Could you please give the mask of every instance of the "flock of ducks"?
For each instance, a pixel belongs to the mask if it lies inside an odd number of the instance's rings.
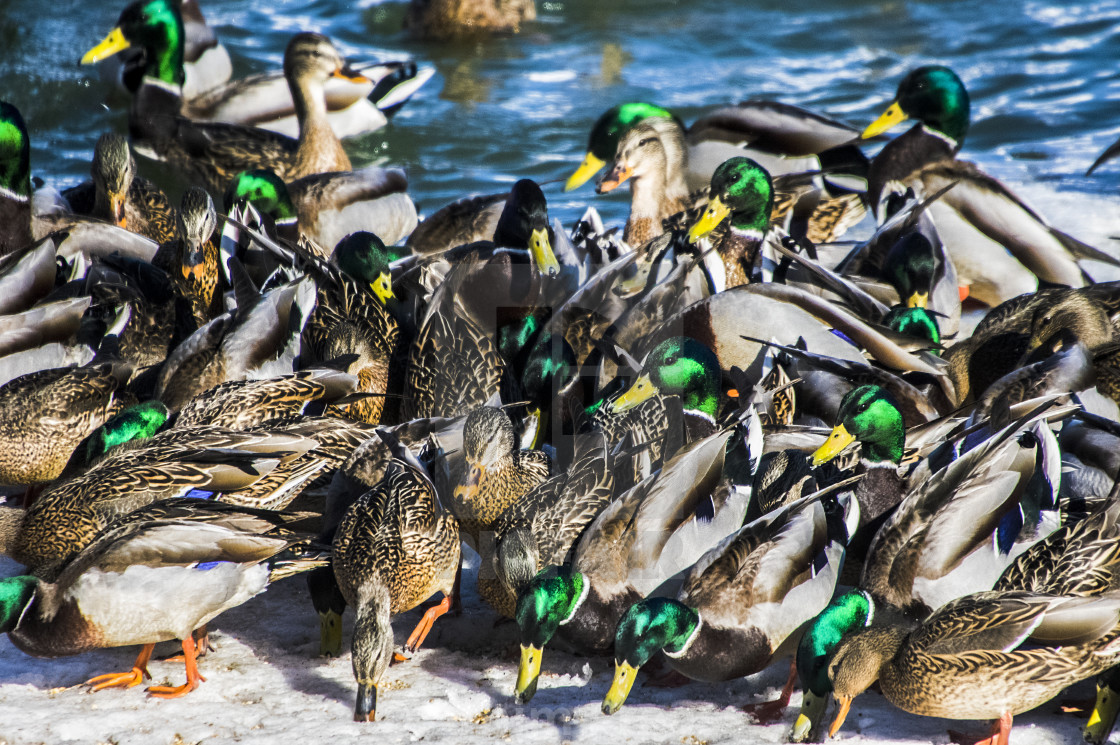
[[[830,700],[838,706],[828,734],[836,735],[857,696],[877,682],[886,699],[911,714],[997,721],[989,743],[1007,743],[1013,716],[1050,700],[1072,683],[1103,673],[1085,735],[1098,744],[1109,734],[1120,700],[1120,285],[1093,282],[1086,259],[1118,265],[1117,259],[1058,230],[975,164],[958,159],[970,122],[969,94],[951,69],[924,65],[904,77],[886,113],[862,131],[784,103],[757,101],[716,109],[687,127],[666,108],[624,102],[593,123],[585,157],[564,188],[632,189],[627,225],[606,228],[592,207],[570,233],[550,219],[543,190],[528,179],[499,194],[464,198],[419,221],[401,170],[353,167],[338,137],[376,128],[431,75],[411,62],[350,67],[324,35],[300,32],[287,45],[282,73],[227,83],[230,62],[192,0],[137,0],[82,62],[116,62],[106,72],[132,93],[128,133],[98,140],[88,182],[64,191],[31,190],[28,130],[15,106],[0,106],[0,482],[16,488],[0,511],[0,548],[27,571],[0,581],[0,627],[22,651],[47,657],[142,644],[132,669],[90,679],[93,689],[142,685],[155,642],[180,640],[187,681],[147,689],[155,697],[179,697],[198,687],[208,621],[288,575],[304,574],[321,623],[322,653],[342,653],[342,612],[353,607],[354,719],[373,721],[384,671],[398,661],[391,619],[436,595],[402,650],[415,652],[440,616],[458,608],[462,541],[480,554],[479,596],[516,624],[521,654],[514,698],[533,698],[549,644],[615,658],[604,714],[623,706],[642,667],[720,683],[792,658],[790,679],[778,701],[747,707],[757,721],[776,722],[797,686],[804,697],[790,740],[819,740]],[[193,183],[178,205],[135,171],[134,153],[166,163]],[[861,146],[907,119],[916,123],[868,159]],[[877,226],[865,242],[836,240],[865,218]]]

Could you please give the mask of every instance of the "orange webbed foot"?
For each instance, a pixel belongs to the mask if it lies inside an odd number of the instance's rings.
[[[129,688],[141,684],[143,680],[151,677],[148,671],[147,666],[154,648],[154,644],[148,644],[143,647],[130,671],[121,673],[112,673],[96,676],[86,681],[85,684],[92,686],[92,692],[114,687]]]

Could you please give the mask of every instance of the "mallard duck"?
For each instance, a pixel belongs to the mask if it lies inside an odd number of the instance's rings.
[[[611,169],[597,184],[598,193],[607,193],[629,180],[631,191],[630,213],[622,239],[634,247],[643,246],[663,232],[662,223],[670,217],[691,207],[692,199],[684,177],[686,158],[682,130],[675,120],[662,117],[652,117],[635,124],[620,137]]]
[[[162,244],[151,263],[165,272],[177,289],[178,293],[190,302],[196,326],[201,327],[224,312],[223,292],[218,288],[221,277],[219,261],[219,247],[214,238],[217,216],[212,199],[206,191],[197,187],[190,187],[183,194],[177,216],[177,237]]]
[[[857,141],[859,132],[853,128],[801,108],[772,101],[756,100],[719,108],[698,119],[687,131],[689,175],[688,180],[692,189],[706,187],[714,169],[730,157],[745,155],[763,164],[770,173],[779,174],[817,170],[851,160],[858,171],[866,170],[866,158],[860,169],[858,148],[841,146]],[[642,102],[627,102],[611,108],[597,120],[590,133],[587,154],[580,166],[567,180],[564,190],[569,191],[585,183],[614,158],[619,140],[626,131],[639,122],[657,118],[676,119],[671,112],[659,106]],[[839,157],[813,157],[829,151]]]
[[[238,431],[243,431],[277,421],[288,421],[305,413],[316,404],[320,406],[355,392],[358,381],[354,376],[331,369],[306,369],[287,375],[258,380],[229,381],[207,390],[194,397],[181,408],[175,421],[175,427],[212,426]]]
[[[581,650],[602,654],[614,643],[614,630],[625,611],[671,577],[696,562],[705,551],[742,525],[749,497],[734,489],[717,489],[723,477],[725,451],[732,432],[728,429],[683,448],[658,472],[610,502],[583,532],[570,564],[545,569],[531,580],[518,598],[515,618],[520,629],[521,656],[514,700],[526,704],[536,692],[544,647],[558,634]]]
[[[1013,716],[1048,701],[1066,687],[1120,663],[1119,625],[1120,599],[1113,595],[1086,598],[1042,595],[1016,591],[982,593],[964,597],[940,609],[920,625],[903,623],[873,624],[842,641],[829,664],[829,674],[840,709],[830,731],[839,731],[853,699],[877,679],[884,697],[909,713],[955,719],[997,719],[990,742],[1008,743]]]
[[[161,243],[172,239],[175,230],[176,212],[166,194],[150,181],[135,174],[136,166],[126,139],[117,133],[104,133],[97,141],[91,166],[91,181],[63,191],[62,195],[77,214],[100,218]]]
[[[133,512],[114,522],[50,579],[32,574],[0,579],[0,632],[7,632],[16,647],[34,656],[53,657],[77,654],[94,649],[140,644],[144,645],[131,671],[97,676],[86,682],[96,690],[115,687],[128,688],[142,683],[156,642],[181,639],[187,679],[181,686],[151,686],[147,693],[156,698],[175,698],[191,692],[203,681],[196,664],[198,652],[192,633],[216,616],[262,592],[271,581],[319,566],[326,561],[314,554],[278,556],[306,540],[282,527],[294,516],[187,499],[166,502]]]
[[[30,162],[30,142],[26,126],[18,109],[8,102],[0,101],[0,164],[5,165],[0,172],[0,256],[32,244],[32,229]]]
[[[828,497],[808,498],[744,526],[707,552],[688,571],[675,597],[649,598],[632,605],[618,623],[614,643],[615,674],[602,706],[604,714],[613,714],[624,704],[639,670],[658,650],[665,653],[669,666],[693,679],[718,682],[753,674],[767,667],[773,659],[791,651],[799,629],[826,606],[834,591],[849,535],[859,518],[855,499]]]
[[[272,171],[251,171],[238,174],[227,189],[224,200],[227,212],[242,201],[250,203],[263,215],[268,216],[276,226],[278,237],[294,242],[301,234],[318,246],[329,250],[348,234],[364,231],[376,234],[387,244],[392,244],[411,234],[418,223],[415,206],[406,192],[408,184],[405,174],[398,169],[384,169],[372,165],[354,171],[318,174],[299,179],[286,186]]]
[[[269,168],[286,181],[317,173],[351,170],[350,161],[326,119],[323,83],[334,74],[353,78],[328,38],[316,33],[300,33],[291,39],[285,51],[285,74],[300,112],[300,132],[298,140],[243,125],[195,122],[179,115],[181,71],[161,64],[158,55],[148,58],[144,82],[133,97],[129,118],[133,147],[145,156],[171,164],[215,193],[223,193],[228,182],[240,171]],[[176,20],[167,0],[148,0],[145,4],[128,6],[122,13],[117,26],[103,42],[86,53],[82,61],[89,64],[130,45],[129,38],[170,38],[166,28],[174,28]]]
[[[945,66],[929,65],[914,69],[900,82],[895,100],[885,113],[863,131],[864,138],[880,134],[910,117],[919,121],[909,131],[887,144],[872,162],[868,178],[868,198],[877,215],[886,185],[894,181],[927,195],[956,184],[929,207],[963,283],[971,295],[992,306],[1037,287],[1038,280],[1080,288],[1086,282],[1076,260],[1084,257],[1114,263],[1115,259],[1049,226],[1041,217],[1004,186],[971,163],[955,160],[970,124],[970,100],[964,85],[954,72]]]
[[[496,522],[492,555],[483,554],[483,560],[491,560],[496,580],[479,578],[479,588],[481,596],[505,617],[515,616],[517,598],[535,575],[546,567],[562,565],[585,527],[594,519],[612,496],[615,480],[612,470],[612,459],[606,449],[606,440],[599,434],[593,433],[584,437],[576,446],[576,457],[567,472],[557,474],[529,490],[501,514]]]
[[[178,7],[183,26],[182,42],[183,46],[183,67],[184,79],[182,90],[184,99],[191,100],[226,83],[232,74],[232,64],[228,53],[206,21],[196,0],[182,0]],[[144,50],[133,48],[102,61],[99,66],[102,77],[115,81],[121,88],[130,93],[135,91],[141,83],[145,68]]]
[[[404,21],[404,28],[418,38],[435,41],[475,37],[490,34],[506,34],[520,32],[522,24],[536,19],[536,9],[534,0],[516,0],[501,2],[494,0],[411,0]]]
[[[198,45],[192,45],[192,32],[203,29],[211,46],[208,52],[225,51],[206,25],[193,2],[182,6],[163,0],[158,4],[142,1],[131,4],[143,10],[140,21],[150,33],[126,35],[116,41],[116,57],[126,57],[125,87],[134,94],[143,86],[150,60],[155,59],[163,70],[181,67],[178,114],[196,120],[254,126],[295,138],[299,131],[292,95],[283,75],[278,70],[231,81],[228,54],[225,58],[224,79],[210,80],[205,87],[199,84],[198,62],[190,63]],[[434,73],[433,67],[419,67],[412,61],[361,64],[353,69],[361,78],[330,80],[325,85],[327,119],[338,137],[349,137],[374,131],[387,124],[387,117],[400,108]],[[106,49],[100,56],[104,60],[115,53]],[[159,33],[163,29],[177,29],[179,33]]]
[[[389,617],[412,608],[436,592],[443,592],[443,602],[427,611],[405,645],[407,650],[414,651],[422,644],[436,619],[451,608],[450,599],[459,561],[460,542],[457,520],[443,507],[423,466],[404,447],[394,446],[394,459],[380,485],[359,498],[345,513],[333,540],[332,563],[339,587],[348,604],[355,607],[357,615],[352,643],[352,664],[358,687],[354,711],[354,721],[374,721],[376,714],[378,683],[393,658],[393,636]]]
[[[795,742],[814,738],[825,713],[830,689],[826,675],[828,659],[846,631],[838,626],[873,605],[875,613],[918,620],[962,595],[990,590],[1013,565],[1058,528],[1057,487],[1061,478],[1057,441],[1044,420],[1045,412],[1034,411],[988,438],[940,470],[920,479],[906,494],[898,508],[876,524],[859,580],[859,589],[848,593],[815,619],[798,651],[797,664],[805,695],[792,737]]]
[[[716,248],[723,261],[726,274],[725,287],[732,287],[746,283],[751,276],[757,256],[770,225],[770,216],[773,206],[773,189],[769,174],[752,159],[737,156],[719,166],[713,174],[708,205],[702,215],[689,229],[689,240],[695,242],[708,234],[725,220],[729,221],[730,227]]]
[[[716,427],[715,419],[719,406],[721,391],[721,370],[718,360],[709,348],[693,339],[685,337],[675,337],[663,341],[649,353],[638,376],[630,387],[610,404],[616,413],[623,413],[657,394],[679,396],[684,410],[685,441],[690,442],[713,434]]]
[[[1119,284],[1110,281],[1078,289],[1062,288],[1047,288],[1032,294],[1016,297],[992,309],[975,328],[971,336],[954,344],[943,355],[948,364],[947,371],[956,389],[958,401],[964,403],[980,397],[990,385],[1019,366],[1030,351],[1031,337],[1037,321],[1036,349],[1052,332],[1046,332],[1055,316],[1049,312],[1055,308],[1059,323],[1054,331],[1085,329],[1084,334],[1092,326],[1099,330],[1091,334],[1094,343],[1101,340],[1100,314],[1110,319],[1117,317],[1120,306]]]
[[[0,430],[3,434],[3,444],[0,448],[0,483],[28,485],[52,481],[59,475],[77,444],[130,401],[123,389],[133,369],[128,364],[96,363],[85,367],[42,370],[15,379],[0,388]]]
[[[160,370],[154,396],[176,411],[197,394],[226,381],[289,373],[293,371],[303,327],[314,304],[315,285],[309,277],[281,286],[262,295],[254,295],[233,311],[222,314],[197,330],[173,350]]]
[[[478,547],[482,532],[493,530],[500,516],[528,492],[542,483],[550,476],[553,467],[550,457],[543,451],[521,449],[512,423],[503,409],[492,406],[480,406],[468,412],[463,431],[463,445],[467,471],[453,491],[450,505],[459,522],[461,529]]]
[[[818,466],[832,459],[857,439],[861,445],[861,459],[859,471],[864,477],[854,490],[860,505],[861,525],[868,525],[898,505],[905,493],[905,484],[897,472],[902,460],[905,441],[905,429],[898,403],[890,393],[875,385],[862,385],[851,390],[842,399],[835,426],[824,443],[813,453],[813,465]]]
[[[112,521],[130,511],[164,499],[185,496],[197,489],[205,494],[237,491],[253,484],[280,465],[316,447],[316,442],[303,437],[268,433],[240,433],[214,428],[171,430],[123,446],[66,481],[55,483],[27,508],[11,546],[11,556],[41,578],[50,581]]]

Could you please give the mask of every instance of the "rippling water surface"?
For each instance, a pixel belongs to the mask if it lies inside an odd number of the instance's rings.
[[[622,100],[647,99],[673,108],[687,123],[709,107],[757,96],[803,105],[862,127],[889,103],[899,78],[911,67],[934,61],[952,66],[969,86],[973,104],[973,122],[964,153],[995,174],[1063,206],[1042,210],[1058,225],[1075,232],[1086,215],[1071,214],[1082,195],[1097,217],[1120,180],[1117,164],[1088,179],[1082,175],[1095,156],[1120,134],[1120,1],[1064,5],[1014,0],[986,4],[971,1],[883,2],[828,0],[733,2],[729,0],[538,0],[539,20],[519,36],[453,45],[417,42],[400,30],[404,4],[321,0],[201,0],[204,11],[231,53],[236,76],[279,66],[288,36],[303,29],[327,33],[352,58],[405,55],[435,66],[439,72],[384,130],[346,143],[356,162],[378,160],[408,168],[414,197],[425,213],[463,194],[498,191],[521,176],[544,181],[564,178],[582,157],[589,125],[605,109]],[[77,59],[113,27],[123,1],[53,0],[49,14],[41,0],[0,0],[0,96],[21,107],[33,135],[33,172],[52,184],[65,185],[85,177],[97,135],[110,128],[125,132],[127,102]],[[592,200],[609,219],[624,219],[626,194],[595,198],[589,186],[566,196],[557,183],[547,187],[552,214],[569,223]],[[163,183],[166,177],[149,164],[147,173]]]

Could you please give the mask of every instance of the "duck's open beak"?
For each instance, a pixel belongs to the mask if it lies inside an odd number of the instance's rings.
[[[606,165],[605,161],[588,152],[585,156],[581,164],[576,170],[568,179],[565,185],[565,192],[570,191],[575,189],[582,185],[592,178],[596,173]]]
[[[896,100],[890,105],[886,111],[866,128],[861,135],[861,139],[868,139],[889,131],[893,127],[909,118],[903,111]]]
[[[812,454],[813,467],[819,466],[835,457],[854,441],[855,437],[847,431],[843,424],[839,424],[834,428],[825,442]]]
[[[711,232],[725,219],[730,215],[731,209],[721,201],[719,197],[712,197],[709,202],[707,208],[701,217],[690,229],[688,235],[689,242],[694,243]]]
[[[114,27],[104,40],[84,54],[80,61],[82,65],[97,63],[130,47],[130,42],[124,37],[123,33],[119,27]]]

